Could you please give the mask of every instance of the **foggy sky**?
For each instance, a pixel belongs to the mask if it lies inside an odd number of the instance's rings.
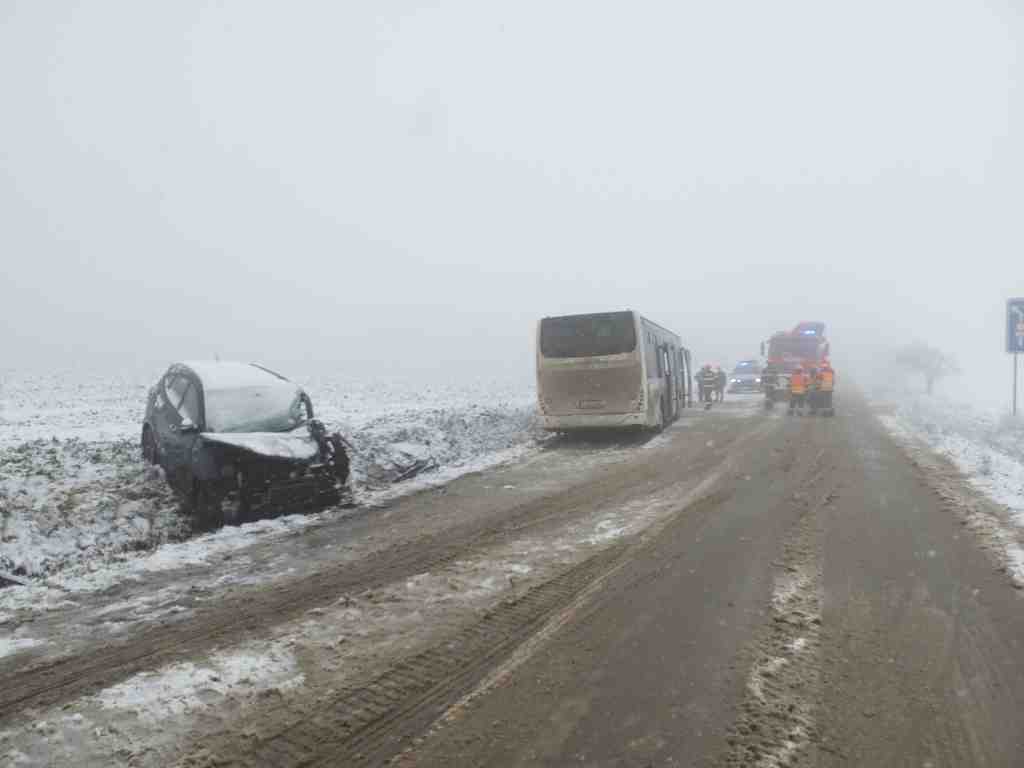
[[[755,354],[758,341],[805,318],[828,322],[837,358],[913,337],[952,349],[966,365],[1009,372],[1002,339],[1004,300],[1024,293],[1021,14],[1008,2],[953,1],[561,3],[397,2],[47,2],[0,0],[0,246],[5,270],[0,292],[3,368],[79,364],[109,366],[219,355],[280,365],[320,363],[357,371],[436,374],[445,365],[482,374],[532,374],[534,322],[542,315],[632,307],[679,332],[702,360],[730,361]]]

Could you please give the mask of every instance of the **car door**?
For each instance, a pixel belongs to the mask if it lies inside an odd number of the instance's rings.
[[[192,485],[191,459],[193,445],[197,438],[198,398],[198,385],[191,374],[180,370],[172,370],[165,377],[160,394],[161,402],[154,419],[157,424],[163,466],[170,483],[184,493],[190,492]]]
[[[167,469],[166,463],[167,452],[170,448],[171,426],[176,424],[176,409],[169,401],[173,397],[171,386],[177,375],[172,368],[160,379],[154,388],[151,416],[151,421],[162,465]]]

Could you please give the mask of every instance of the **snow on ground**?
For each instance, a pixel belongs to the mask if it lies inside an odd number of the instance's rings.
[[[279,688],[291,688],[302,684],[303,676],[297,669],[296,659],[289,651],[279,648],[272,648],[257,652],[240,652],[216,654],[203,665],[186,662],[175,664],[156,671],[140,673],[122,683],[103,690],[95,697],[104,709],[119,709],[134,713],[139,719],[149,724],[157,724],[167,718],[206,708],[210,704],[211,694],[223,695],[230,689],[245,683],[251,686],[265,687],[274,683]]]
[[[46,643],[44,641],[28,637],[4,636],[0,636],[0,658],[10,654]]]
[[[936,453],[949,459],[966,477],[972,486],[1003,507],[1007,513],[1005,519],[995,520],[976,512],[971,519],[971,525],[993,541],[1002,552],[1004,564],[1017,583],[1024,585],[1024,550],[1019,543],[1024,537],[1024,420],[1014,420],[996,409],[970,406],[941,396],[927,396],[916,393],[902,393],[895,404],[890,403],[890,412],[880,415],[880,419],[890,432],[905,443],[925,445]]]
[[[280,697],[302,688],[305,680],[295,656],[288,648],[274,644],[260,644],[218,653],[199,662],[183,662],[139,674],[90,696],[84,697],[58,708],[27,713],[20,724],[0,733],[0,763],[4,757],[9,765],[169,765],[174,760],[176,742],[199,724],[205,725],[241,716],[252,703],[268,695]]]
[[[40,374],[0,371],[0,573],[58,584],[65,590],[100,589],[117,579],[206,560],[212,553],[246,545],[253,530],[226,529],[191,540],[190,522],[159,472],[142,463],[137,443],[148,388],[163,372],[157,368],[117,376],[68,371]],[[360,502],[374,503],[404,492],[452,480],[455,476],[516,458],[534,446],[538,434],[531,386],[473,380],[459,385],[427,386],[392,380],[370,381],[324,375],[297,379],[310,393],[319,417],[332,429],[339,429],[354,447],[353,478]],[[261,528],[259,532],[288,531],[320,518],[313,516],[288,516]],[[98,574],[112,564],[116,573]],[[394,485],[408,475],[416,479]]]
[[[142,464],[136,444],[122,439],[109,442],[85,442],[78,438],[38,440],[0,449],[0,571],[25,576],[40,576],[69,566],[80,565],[128,552],[152,549],[162,543],[184,537],[188,531],[187,517],[177,513],[179,505],[158,471]]]
[[[1024,421],[1017,422],[996,412],[976,409],[941,398],[919,397],[899,406],[894,414],[882,418],[893,431],[911,434],[925,441],[938,452],[949,457],[974,484],[1013,513],[1015,523],[1024,527]]]

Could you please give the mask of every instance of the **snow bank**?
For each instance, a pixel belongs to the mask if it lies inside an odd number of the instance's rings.
[[[401,478],[412,469],[421,470],[458,467],[474,463],[489,456],[533,442],[538,435],[534,407],[484,406],[474,404],[459,408],[436,408],[389,415],[369,422],[351,433],[351,441],[356,450],[352,466],[353,475],[357,485],[376,488]]]
[[[972,407],[941,397],[917,395],[905,398],[888,413],[879,418],[892,434],[906,443],[925,445],[936,453],[949,459],[974,487],[1006,510],[1005,520],[978,513],[968,516],[972,529],[991,541],[1002,554],[1004,566],[1017,583],[1024,584],[1024,548],[1020,545],[1024,535],[1024,421],[1014,420],[994,409]]]
[[[1024,528],[1024,421],[1015,421],[997,411],[975,408],[940,397],[920,396],[908,399],[882,420],[888,428],[899,436],[917,438],[937,452],[951,459],[973,484],[994,500],[1008,508],[1016,524]]]

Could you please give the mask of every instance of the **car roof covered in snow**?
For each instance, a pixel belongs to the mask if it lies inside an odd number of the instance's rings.
[[[205,390],[230,390],[251,387],[287,387],[293,390],[299,390],[298,385],[273,372],[251,363],[224,361],[185,361],[180,364],[190,369],[199,377]]]

